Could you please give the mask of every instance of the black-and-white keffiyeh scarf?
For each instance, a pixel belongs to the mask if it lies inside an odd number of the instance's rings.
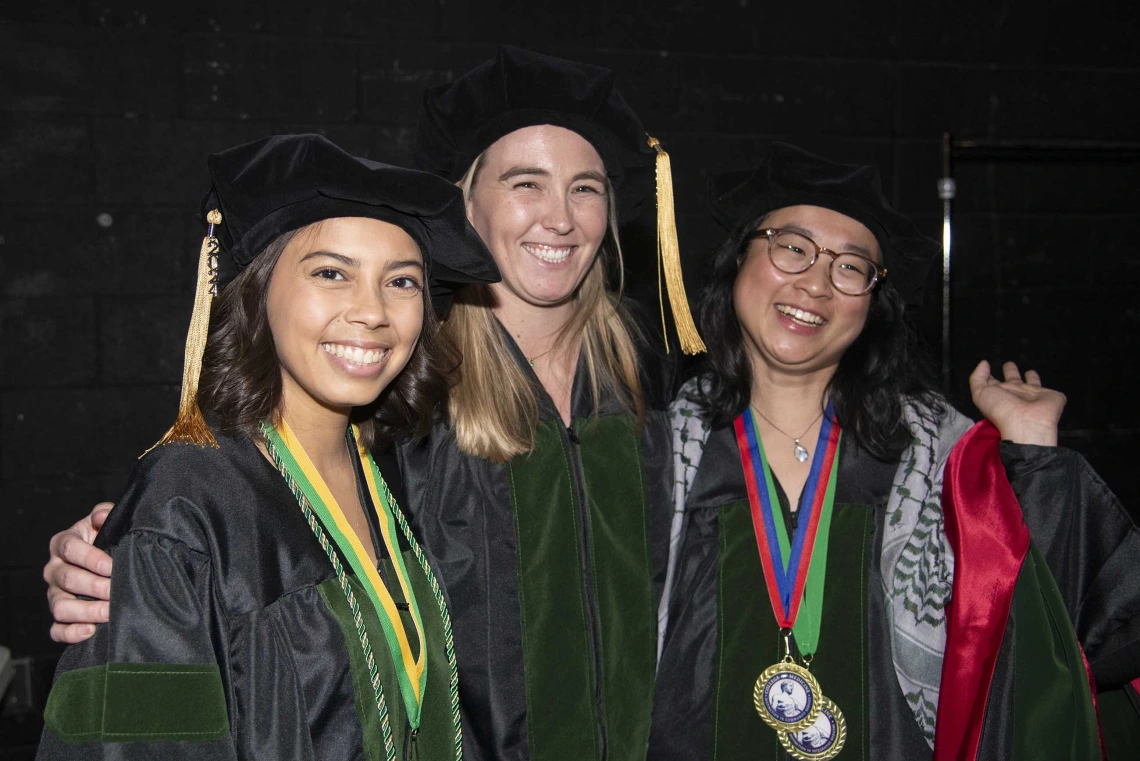
[[[936,712],[946,637],[945,608],[951,594],[954,564],[952,552],[945,534],[941,502],[943,469],[952,448],[973,422],[948,406],[941,416],[921,405],[908,402],[903,414],[913,439],[900,458],[888,501],[880,565],[886,608],[891,620],[890,633],[893,664],[900,687],[929,745],[933,747]],[[671,406],[675,475],[674,512],[672,520],[666,588],[659,610],[659,655],[663,644],[677,555],[680,548],[685,502],[695,478],[709,430],[690,397],[697,387],[695,378],[686,383]]]

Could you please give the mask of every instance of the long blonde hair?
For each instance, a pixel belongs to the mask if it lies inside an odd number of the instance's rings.
[[[491,308],[495,300],[486,285],[472,285],[459,290],[441,331],[461,350],[462,362],[449,397],[449,414],[460,451],[499,463],[533,450],[539,417],[538,397],[531,380],[515,360]],[[574,311],[556,338],[555,347],[579,342],[586,365],[596,415],[600,399],[611,395],[636,414],[640,425],[644,409],[633,333],[635,329],[619,299],[624,280],[614,195],[607,181],[608,229],[594,262],[573,297]],[[468,201],[485,154],[481,154],[458,183]],[[606,287],[610,273],[618,283],[615,291]]]

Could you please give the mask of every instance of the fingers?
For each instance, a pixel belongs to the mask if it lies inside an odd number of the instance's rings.
[[[109,621],[109,602],[80,600],[58,588],[51,588],[48,593],[49,606],[54,622],[50,630],[50,636],[54,641],[71,644],[83,641],[95,633],[95,624]]]
[[[106,601],[110,596],[110,578],[92,572],[82,567],[60,561],[52,560],[45,569],[44,576],[49,585],[49,603],[55,595],[61,593],[65,595],[80,595]]]
[[[1041,387],[1042,383],[1039,373],[1034,370],[1027,370],[1024,375],[1024,381],[1016,363],[1010,361],[1004,363],[1002,368],[1005,383],[1022,383],[1032,386]]]
[[[972,396],[975,396],[988,385],[994,382],[990,372],[990,365],[986,360],[982,360],[978,364],[969,377],[969,386]]]
[[[82,624],[93,625],[109,621],[109,602],[81,600],[58,591],[54,600],[49,594],[49,606],[55,624]]]
[[[53,641],[69,644],[74,644],[85,640],[93,636],[95,629],[94,625],[86,624],[53,624],[50,631],[50,636]]]
[[[114,506],[111,502],[103,502],[96,505],[89,517],[90,522],[92,527],[97,531],[101,529],[109,513]]]
[[[101,576],[109,576],[112,571],[112,561],[110,556],[102,550],[93,546],[88,539],[70,530],[56,536],[60,539],[56,544],[59,550],[58,557],[65,563]]]
[[[1009,383],[1023,383],[1018,366],[1013,361],[1006,361],[1002,367],[1004,382]]]

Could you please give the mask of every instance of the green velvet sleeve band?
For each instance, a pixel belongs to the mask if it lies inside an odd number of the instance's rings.
[[[45,726],[65,743],[120,742],[210,741],[226,737],[229,732],[227,707],[218,665],[199,666],[158,663],[111,663],[99,666],[74,670],[60,675],[52,689],[45,712]]]

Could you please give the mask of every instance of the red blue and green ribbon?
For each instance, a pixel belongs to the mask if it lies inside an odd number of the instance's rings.
[[[789,535],[776,494],[775,481],[767,462],[754,415],[750,409],[738,417],[734,423],[757,542],[773,612],[779,627],[793,630],[801,654],[812,655],[818,643],[822,609],[822,596],[826,573],[826,558],[838,471],[837,462],[841,431],[835,420],[830,400],[824,413],[808,478],[804,486],[806,514],[801,517],[794,535]]]

